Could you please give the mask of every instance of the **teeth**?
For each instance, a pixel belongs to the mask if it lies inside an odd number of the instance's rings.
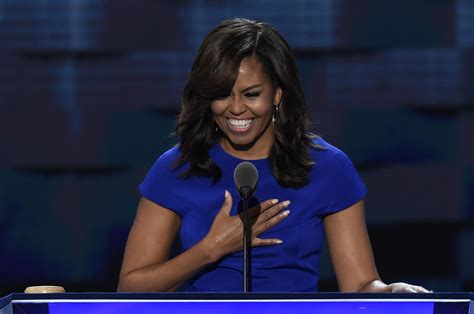
[[[245,128],[249,126],[249,125],[252,121],[252,119],[245,120],[229,119],[228,120],[228,121],[232,126],[241,128]]]

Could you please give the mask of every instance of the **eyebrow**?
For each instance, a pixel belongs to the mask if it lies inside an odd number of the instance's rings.
[[[251,86],[244,88],[246,89],[241,90],[241,92],[245,92],[254,88],[262,86],[264,84],[256,84]]]

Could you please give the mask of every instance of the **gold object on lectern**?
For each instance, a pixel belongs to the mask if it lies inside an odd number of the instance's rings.
[[[30,286],[25,289],[24,293],[64,293],[65,291],[65,289],[61,286]]]

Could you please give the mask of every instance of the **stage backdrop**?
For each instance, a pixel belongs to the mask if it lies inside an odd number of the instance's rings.
[[[346,152],[354,161],[369,189],[367,201],[367,220],[380,275],[388,281],[403,280],[421,284],[437,291],[474,290],[474,144],[474,2],[470,0],[356,0],[184,1],[0,0],[0,294],[22,291],[28,285],[61,284],[69,291],[114,291],[127,234],[133,220],[139,196],[137,186],[155,159],[176,142],[170,136],[180,104],[180,94],[199,44],[208,31],[221,20],[238,16],[270,22],[282,33],[294,49],[310,111],[318,133]],[[323,259],[321,291],[337,291],[327,254]]]

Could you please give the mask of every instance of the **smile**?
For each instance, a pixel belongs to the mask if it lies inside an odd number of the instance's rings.
[[[232,130],[238,132],[244,132],[250,129],[255,119],[226,119],[227,124],[230,128]]]

